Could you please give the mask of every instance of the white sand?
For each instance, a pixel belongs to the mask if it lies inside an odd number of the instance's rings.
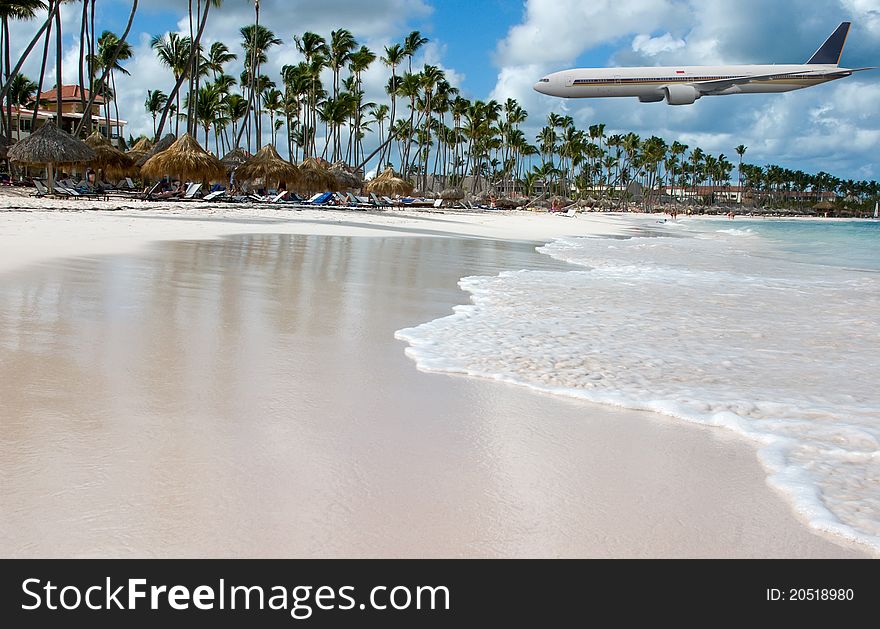
[[[508,240],[546,241],[558,237],[624,233],[633,220],[610,214],[583,214],[573,218],[527,211],[511,212],[420,211],[406,210],[369,211],[278,208],[227,204],[181,203],[147,203],[123,199],[107,201],[71,201],[0,195],[0,272],[58,257],[87,256],[131,252],[152,241],[209,239],[239,233],[269,233],[310,235],[475,237]]]
[[[298,329],[308,331],[295,350],[276,357],[294,372],[311,375],[291,383],[282,372],[255,382],[251,374],[265,368],[264,352],[277,351],[273,320],[256,328],[265,347],[234,354],[237,338],[224,345],[231,356],[211,356],[212,313],[185,340],[196,356],[192,363],[135,361],[134,365],[166,389],[168,407],[146,411],[134,378],[124,377],[129,355],[174,357],[189,327],[156,335],[162,346],[81,320],[74,354],[83,354],[83,366],[37,355],[5,371],[12,407],[26,408],[35,378],[52,383],[46,405],[61,404],[42,419],[14,413],[3,420],[14,436],[6,442],[16,468],[4,468],[4,502],[11,506],[0,521],[0,556],[723,556],[854,557],[862,554],[814,534],[767,485],[751,445],[726,432],[690,426],[646,413],[630,413],[543,396],[497,383],[419,373],[391,337],[393,330],[446,314],[459,298],[454,279],[474,267],[445,268],[442,276],[408,281],[431,285],[400,287],[394,276],[398,258],[387,255],[371,269],[379,278],[365,284],[341,273],[335,281],[352,281],[350,288],[297,276],[297,291],[311,295],[299,321],[280,322],[293,340]],[[97,203],[101,211],[83,211],[86,204],[0,197],[0,206],[25,208],[0,213],[0,273],[53,259],[133,252],[153,241],[209,239],[232,234],[270,233],[357,236],[431,236],[533,241],[568,235],[615,234],[655,221],[649,217],[587,214],[572,218],[526,212],[511,213],[302,211],[192,204]],[[143,416],[153,430],[149,438],[125,422],[97,434],[104,446],[99,460],[82,460],[95,434],[88,422],[74,437],[35,455],[30,443],[56,442],[68,416],[90,417],[92,400],[107,394],[108,420]],[[253,430],[229,421],[210,439],[187,423],[195,420],[205,431],[227,415],[238,420],[265,417]],[[441,268],[450,253],[424,247],[410,252],[404,266],[434,255],[428,268]],[[16,480],[23,469],[55,490],[48,499]],[[211,368],[193,387],[180,386],[189,370]],[[294,425],[285,416],[297,400],[306,400]],[[362,340],[340,352],[341,332]],[[69,308],[50,291],[47,310]],[[350,318],[338,304],[354,303],[361,318]],[[350,268],[369,269],[373,259],[353,259]],[[340,390],[328,397],[327,378]],[[30,445],[24,449],[14,446],[19,437]]]

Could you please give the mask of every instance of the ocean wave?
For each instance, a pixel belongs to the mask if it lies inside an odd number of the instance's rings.
[[[453,314],[395,334],[410,345],[406,351],[422,370],[489,378],[538,390],[626,408],[652,411],[698,423],[730,429],[755,441],[770,484],[779,489],[814,528],[880,549],[880,397],[872,384],[880,370],[880,328],[868,314],[880,312],[880,281],[870,276],[853,276],[835,268],[805,277],[800,266],[760,256],[761,240],[746,246],[738,235],[695,231],[692,238],[560,239],[538,249],[543,253],[583,267],[583,271],[508,271],[493,277],[466,277],[459,284],[471,294],[471,304],[454,307]]]

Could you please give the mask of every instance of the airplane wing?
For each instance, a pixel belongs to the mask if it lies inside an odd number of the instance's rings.
[[[744,85],[752,82],[763,81],[790,76],[821,76],[839,73],[835,71],[797,71],[793,72],[789,72],[758,75],[751,75],[726,79],[720,79],[704,81],[696,81],[691,84],[704,94],[714,94],[725,90],[736,85]],[[845,72],[851,72],[856,70],[848,70]]]

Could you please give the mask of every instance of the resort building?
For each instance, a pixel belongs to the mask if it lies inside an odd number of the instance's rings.
[[[52,121],[56,118],[57,92],[53,89],[40,94],[36,114],[36,123],[34,127],[34,108],[38,102],[32,99],[30,108],[12,107],[12,139],[22,140],[48,121]],[[57,126],[72,134],[85,114],[83,102],[88,102],[90,95],[88,90],[81,91],[79,85],[64,85],[61,94],[61,120]],[[116,145],[123,134],[127,121],[111,117],[107,120],[106,113],[101,113],[106,100],[98,95],[91,109],[92,128],[86,130],[85,136],[96,130],[106,136],[109,125],[111,141]],[[3,116],[7,116],[6,108],[2,107]]]
[[[801,202],[814,202],[828,201],[833,202],[836,198],[836,193],[829,191],[822,191],[782,190],[784,189],[755,191],[748,187],[732,186],[663,186],[661,195],[671,200],[683,201],[698,200],[713,203],[742,203],[757,195],[766,200],[779,200]]]

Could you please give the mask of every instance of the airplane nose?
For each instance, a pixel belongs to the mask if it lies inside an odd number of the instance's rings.
[[[537,82],[533,85],[533,89],[538,92],[544,94],[546,94],[545,87],[548,84],[540,81],[538,82]]]

